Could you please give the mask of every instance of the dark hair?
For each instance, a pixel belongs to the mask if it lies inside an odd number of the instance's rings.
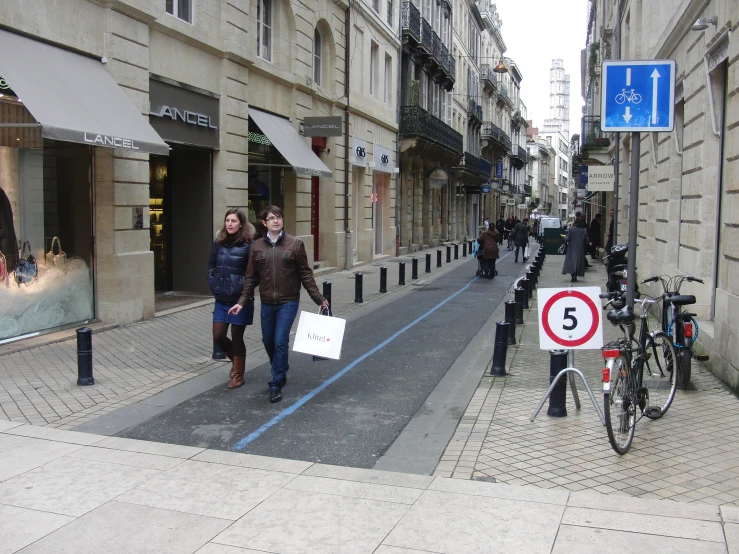
[[[243,211],[238,208],[230,208],[224,216],[224,225],[219,231],[216,240],[221,243],[228,239],[229,235],[225,225],[225,219],[230,215],[236,215],[242,226],[234,242],[243,241],[249,243],[253,240],[255,231],[254,227],[247,219]]]
[[[596,213],[595,216],[596,219],[600,219],[602,216],[602,214],[600,213]]]
[[[525,217],[523,220],[523,222],[528,222],[528,218]]]
[[[578,217],[575,219],[574,226],[575,226],[579,228],[586,228],[586,224],[584,218],[580,217]]]
[[[262,221],[266,220],[270,213],[280,217],[284,219],[284,215],[282,209],[275,205],[269,205],[261,212],[260,217]]]

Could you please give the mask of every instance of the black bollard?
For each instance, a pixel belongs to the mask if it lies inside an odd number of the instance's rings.
[[[455,260],[459,259],[459,246],[458,244],[454,244],[454,258]]]
[[[467,257],[467,243],[466,241],[462,243],[463,247],[462,252],[462,256],[463,258]]]
[[[566,404],[566,392],[567,380],[566,376],[562,376],[555,387],[550,394],[547,415],[554,417],[567,417]],[[567,351],[563,350],[550,350],[550,385],[561,371],[567,367]]]
[[[431,273],[431,255],[430,253],[426,253],[425,260],[425,273]]]
[[[451,263],[451,247],[452,246],[448,245],[446,247],[446,263]]]
[[[330,281],[324,281],[323,284],[323,296],[328,300],[329,304],[330,306],[331,304],[332,292],[332,282]]]
[[[534,276],[533,272],[529,270],[526,273],[527,278],[529,286],[529,298],[533,298],[533,291],[535,288],[535,283]]]
[[[437,251],[437,268],[443,267],[442,266],[442,252],[439,248]]]
[[[399,262],[399,280],[398,284],[401,286],[405,286],[405,262]]]
[[[530,309],[529,302],[528,303],[529,297],[528,290],[529,292],[529,286],[528,279],[524,277],[519,282],[519,286],[523,291],[523,308],[526,310]]]
[[[418,279],[418,258],[413,256],[412,261],[412,275],[411,279],[415,280]]]
[[[515,297],[515,305],[516,303],[515,312],[515,323],[521,325],[524,323],[523,314],[524,300],[526,295],[526,291],[522,288],[517,288],[514,293]]]
[[[516,303],[513,299],[505,302],[505,321],[509,324],[508,345],[515,345],[516,343],[515,333],[516,325],[516,320],[515,316],[516,308]]]
[[[362,295],[363,291],[363,275],[360,271],[355,274],[355,303],[363,303],[363,299]]]
[[[509,323],[504,321],[502,322],[496,322],[493,362],[491,370],[491,375],[496,376],[506,376],[506,360],[509,329]]]
[[[77,338],[78,377],[77,382],[77,386],[85,386],[94,385],[92,351],[92,329],[87,327],[83,327],[76,330]]]
[[[227,359],[227,357],[225,353],[215,340],[213,341],[212,358],[214,360],[223,360]]]
[[[380,269],[380,287],[379,292],[382,293],[386,293],[387,291],[387,267],[383,266]]]

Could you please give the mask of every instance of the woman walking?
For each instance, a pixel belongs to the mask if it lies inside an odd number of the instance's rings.
[[[576,218],[574,224],[568,229],[565,241],[567,245],[566,249],[565,259],[562,270],[562,274],[571,274],[571,282],[577,282],[577,276],[583,277],[585,273],[585,254],[589,239],[585,223],[583,218]]]
[[[495,226],[491,226],[483,231],[477,240],[482,249],[482,256],[483,276],[492,280],[495,276],[495,266],[496,260],[499,256],[499,234]]]
[[[227,386],[230,390],[244,385],[245,360],[246,350],[243,336],[246,326],[253,324],[254,305],[253,300],[247,303],[238,314],[229,314],[229,309],[236,303],[241,293],[255,229],[241,210],[234,208],[227,211],[224,220],[224,224],[212,246],[208,266],[208,280],[211,291],[215,299],[215,305],[213,313],[213,337],[215,341],[233,363],[229,375],[231,380]],[[231,325],[231,340],[226,334]]]

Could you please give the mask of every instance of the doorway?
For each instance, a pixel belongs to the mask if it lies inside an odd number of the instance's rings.
[[[352,250],[353,262],[359,261],[359,253],[360,231],[362,227],[363,213],[363,205],[365,168],[355,168],[353,171],[353,183],[352,198],[353,204],[352,209],[353,225]]]

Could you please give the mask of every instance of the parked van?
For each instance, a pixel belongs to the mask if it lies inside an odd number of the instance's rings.
[[[560,218],[551,216],[542,216],[539,221],[538,232],[539,236],[544,236],[544,229],[551,228],[561,229],[562,227]]]

